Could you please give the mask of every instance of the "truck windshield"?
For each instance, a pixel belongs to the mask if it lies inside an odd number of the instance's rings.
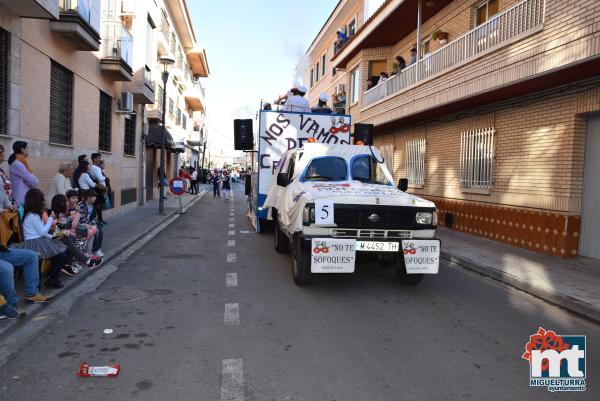
[[[385,185],[389,185],[390,184],[383,171],[382,165],[375,160],[372,156],[365,156],[367,155],[355,158],[352,162],[351,171],[353,179],[361,182]]]
[[[304,178],[305,181],[336,181],[345,180],[347,176],[347,167],[346,162],[343,158],[337,157],[320,157],[322,158],[313,159],[308,166]]]

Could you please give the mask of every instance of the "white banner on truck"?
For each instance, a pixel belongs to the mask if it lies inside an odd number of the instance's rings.
[[[264,111],[260,113],[259,152],[258,158],[259,178],[259,193],[267,194],[272,184],[274,173],[278,166],[282,155],[285,151],[303,146],[311,136],[318,142],[332,144],[350,144],[350,127],[351,121],[350,116],[315,114],[272,111]]]

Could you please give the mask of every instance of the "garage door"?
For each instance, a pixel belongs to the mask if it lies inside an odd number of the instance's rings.
[[[600,259],[600,155],[600,116],[595,116],[588,119],[587,128],[587,135],[585,156],[584,181],[581,236],[579,253],[584,256]]]

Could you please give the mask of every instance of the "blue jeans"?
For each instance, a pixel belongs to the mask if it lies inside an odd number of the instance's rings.
[[[17,303],[19,298],[15,290],[14,281],[14,270],[13,266],[22,266],[25,286],[25,295],[30,296],[38,293],[39,285],[39,272],[38,257],[36,253],[28,250],[11,248],[6,252],[0,252],[0,291],[6,299],[9,305],[13,305]]]

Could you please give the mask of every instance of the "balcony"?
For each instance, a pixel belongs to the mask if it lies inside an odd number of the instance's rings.
[[[146,106],[147,112],[147,117],[149,120],[158,121],[158,122],[162,121],[163,116],[162,112],[163,108],[163,96],[164,92],[162,86],[156,86],[156,93],[154,99],[155,99],[154,103]]]
[[[411,65],[382,83],[365,92],[363,96],[363,107],[369,107],[385,99],[399,94],[417,85],[451,71],[489,53],[541,30],[544,19],[544,0],[526,0],[508,9],[431,54],[424,57],[416,63]]]
[[[196,79],[191,81],[192,87],[185,91],[184,95],[187,105],[194,111],[198,111],[205,112],[205,91],[198,79]]]
[[[170,25],[164,13],[165,12],[161,12],[161,21],[158,32],[157,39],[157,50],[160,55],[165,55],[169,54],[170,50],[170,45],[169,43],[171,38],[170,31]]]
[[[200,48],[194,48],[186,53],[187,60],[191,67],[192,73],[197,76],[205,78],[209,76],[209,69],[205,50]]]
[[[100,0],[59,0],[59,21],[50,21],[50,26],[51,30],[59,35],[73,46],[76,50],[89,51],[98,51],[101,45],[100,28]]]
[[[59,9],[56,1],[46,0],[21,0],[17,1],[13,0],[0,0],[0,6],[9,8],[20,17],[28,18],[49,19],[59,19]]]
[[[134,73],[133,81],[128,86],[128,91],[133,93],[135,103],[140,104],[151,104],[155,103],[155,92],[156,84],[152,79],[151,72],[144,67]]]
[[[109,21],[102,24],[102,42],[101,69],[103,73],[109,76],[116,81],[131,81],[133,78],[132,64],[133,50],[133,38],[121,21]]]

